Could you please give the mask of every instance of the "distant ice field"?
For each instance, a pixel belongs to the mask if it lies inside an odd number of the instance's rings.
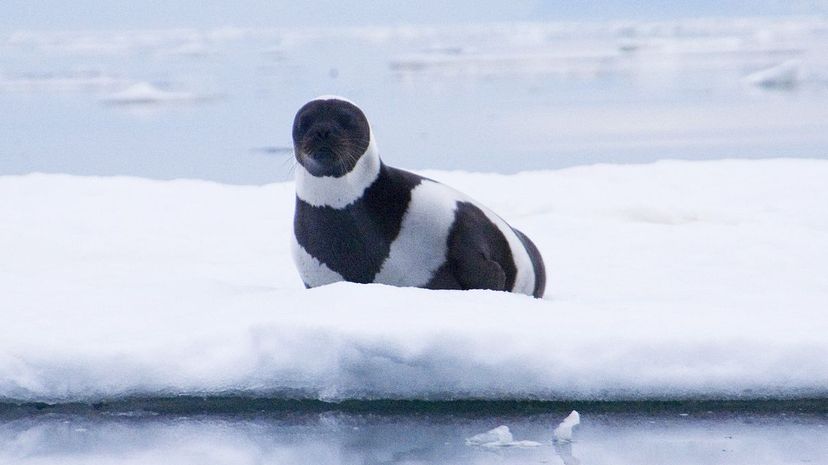
[[[246,395],[337,400],[351,399],[628,400],[805,398],[828,396],[828,209],[828,160],[772,160],[666,161],[641,165],[600,165],[506,175],[435,171],[424,173],[474,196],[532,238],[545,256],[549,278],[544,300],[490,291],[435,291],[342,283],[305,291],[290,260],[289,243],[294,196],[292,183],[239,186],[192,180],[161,181],[124,177],[89,177],[38,174],[0,177],[0,400],[62,402],[184,395]]]
[[[820,17],[681,19],[657,22],[627,21],[512,23],[445,25],[390,25],[371,27],[272,28],[239,27],[55,31],[19,30],[0,33],[0,161],[0,174],[43,172],[88,175],[127,175],[160,179],[197,178],[236,184],[262,184],[291,179],[291,126],[296,110],[317,95],[334,94],[348,97],[366,111],[384,159],[392,163],[419,169],[466,170],[507,173],[602,163],[636,163],[667,159],[777,158],[827,158],[828,146],[828,19]]]

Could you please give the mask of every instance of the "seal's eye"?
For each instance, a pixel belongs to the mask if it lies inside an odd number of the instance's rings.
[[[298,129],[301,131],[308,127],[310,123],[310,117],[307,115],[303,115],[299,120],[298,125]]]

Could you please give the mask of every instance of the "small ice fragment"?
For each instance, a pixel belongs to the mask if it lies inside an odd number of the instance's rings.
[[[466,444],[472,446],[478,446],[490,448],[509,447],[525,448],[532,447],[537,447],[542,444],[534,441],[514,441],[512,434],[507,426],[502,425],[485,433],[478,434],[466,439]]]
[[[752,73],[743,79],[750,84],[767,88],[780,88],[789,89],[794,87],[799,83],[800,77],[800,62],[797,60],[789,60],[778,65]]]
[[[502,425],[487,432],[478,434],[466,439],[466,445],[482,445],[496,442],[500,443],[513,442],[513,437],[508,427],[509,426]]]
[[[554,437],[555,441],[564,442],[570,442],[572,439],[572,430],[574,426],[579,425],[580,421],[580,417],[578,412],[573,410],[554,430]]]
[[[500,447],[508,447],[525,448],[538,447],[542,445],[538,442],[534,441],[523,440],[521,441],[515,441],[507,443],[500,445]],[[484,447],[498,447],[496,446],[492,446],[484,445]]]
[[[147,82],[139,82],[123,90],[109,95],[101,100],[106,103],[123,105],[142,104],[152,104],[172,102],[182,102],[202,100],[206,98],[187,92],[178,92],[161,89]]]

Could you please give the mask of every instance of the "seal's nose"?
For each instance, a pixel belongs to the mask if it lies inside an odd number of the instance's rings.
[[[323,125],[318,127],[313,130],[312,137],[315,141],[320,142],[324,142],[328,141],[331,137],[333,132],[331,126]]]

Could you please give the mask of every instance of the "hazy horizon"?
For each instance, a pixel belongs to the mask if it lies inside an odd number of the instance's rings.
[[[680,18],[707,17],[814,15],[828,14],[828,0],[799,0],[795,1],[763,0],[755,2],[702,0],[677,4],[647,0],[633,4],[619,0],[603,0],[571,4],[533,0],[518,0],[506,3],[487,0],[483,2],[464,0],[448,4],[434,0],[422,2],[339,2],[331,0],[316,0],[301,3],[253,1],[231,2],[216,1],[196,2],[191,0],[147,5],[147,2],[80,0],[73,2],[71,8],[56,0],[33,2],[22,0],[7,0],[0,22],[0,32],[12,32],[18,30],[95,30],[188,27],[200,28],[232,25],[242,27],[370,26],[393,24],[452,24],[511,21],[667,20]]]

